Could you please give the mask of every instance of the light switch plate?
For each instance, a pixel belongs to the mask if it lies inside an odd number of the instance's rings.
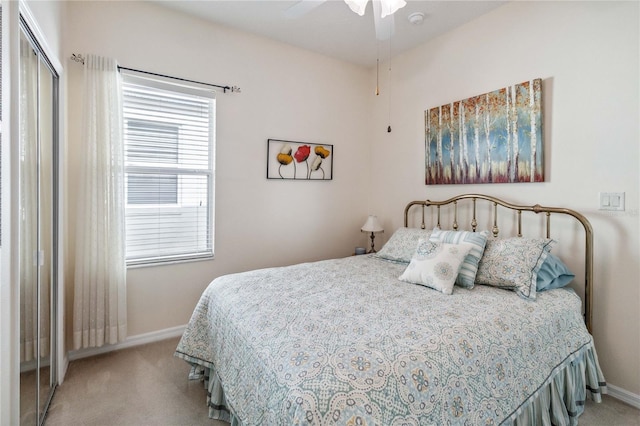
[[[599,192],[599,210],[621,211],[625,211],[625,192]]]

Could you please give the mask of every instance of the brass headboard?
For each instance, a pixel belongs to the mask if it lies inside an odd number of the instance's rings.
[[[546,217],[546,238],[551,238],[551,214],[558,214],[571,216],[581,223],[585,231],[585,255],[584,318],[587,328],[591,333],[592,315],[591,310],[592,302],[593,256],[593,237],[592,226],[586,217],[576,211],[567,208],[547,207],[537,204],[532,206],[516,205],[491,196],[479,194],[462,194],[443,201],[412,201],[406,206],[404,214],[404,226],[408,227],[409,213],[410,209],[417,206],[422,208],[422,219],[421,228],[425,229],[425,207],[436,206],[436,225],[439,229],[441,222],[441,207],[447,205],[454,205],[452,229],[457,230],[459,226],[458,221],[458,202],[467,200],[472,203],[472,218],[470,224],[472,231],[476,231],[478,224],[476,217],[477,205],[477,200],[485,200],[493,205],[493,223],[491,231],[496,238],[499,234],[498,219],[498,206],[515,211],[517,216],[517,236],[522,237],[522,212],[544,213]]]

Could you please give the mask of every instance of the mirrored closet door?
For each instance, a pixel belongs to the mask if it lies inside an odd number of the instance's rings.
[[[58,192],[58,139],[58,76],[25,21],[21,18],[19,83],[20,89],[20,140],[19,189],[20,211],[19,215],[20,301],[20,412],[21,425],[42,425],[56,385],[56,316],[58,252],[57,236]]]

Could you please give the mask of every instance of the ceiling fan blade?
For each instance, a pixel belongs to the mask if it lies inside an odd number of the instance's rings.
[[[381,16],[382,9],[381,8],[380,0],[372,0],[374,20],[376,34],[376,38],[382,41],[390,39],[393,34],[395,29],[394,22],[393,14],[388,15],[383,18]]]
[[[287,9],[283,13],[285,18],[294,19],[298,18],[306,14],[326,1],[327,0],[301,0],[296,3]]]

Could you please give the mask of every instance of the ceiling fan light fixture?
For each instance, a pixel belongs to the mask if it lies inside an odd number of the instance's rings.
[[[407,5],[405,0],[372,0],[372,2],[377,1],[380,5],[381,14],[381,18],[391,15],[401,8]],[[362,16],[365,14],[366,6],[369,0],[344,0],[351,10],[360,16]]]
[[[344,0],[351,10],[360,16],[364,16],[366,7],[368,0]]]
[[[389,15],[394,14],[398,10],[406,5],[406,0],[380,0],[381,6],[381,17],[383,18]]]

